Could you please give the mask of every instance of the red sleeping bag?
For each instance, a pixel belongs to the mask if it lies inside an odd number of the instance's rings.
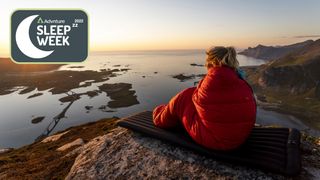
[[[207,74],[199,83],[197,87],[189,88],[181,92],[171,99],[168,105],[161,105],[155,108],[153,112],[153,121],[156,126],[162,128],[171,128],[182,124],[194,141],[208,148],[219,150],[230,150],[236,148],[242,144],[250,134],[251,130],[254,126],[256,115],[256,103],[250,86],[243,80],[242,80],[234,70],[226,66],[220,67],[213,67],[209,69]]]

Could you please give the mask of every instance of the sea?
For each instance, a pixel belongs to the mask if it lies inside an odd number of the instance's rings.
[[[97,90],[100,85],[107,83],[130,83],[140,104],[133,105],[128,107],[114,108],[107,111],[102,111],[99,107],[107,104],[111,100],[104,92],[94,97],[83,96],[72,104],[66,113],[66,117],[59,120],[58,122],[54,119],[69,103],[62,103],[58,100],[66,95],[64,94],[57,94],[53,95],[49,90],[41,91],[35,90],[26,94],[19,94],[19,91],[6,95],[0,96],[0,148],[17,148],[32,143],[44,134],[52,134],[65,129],[69,127],[96,121],[103,118],[113,117],[115,116],[120,118],[128,116],[132,114],[147,110],[152,111],[157,105],[166,103],[176,94],[180,91],[186,88],[195,86],[201,77],[195,76],[195,78],[183,81],[172,77],[179,74],[190,75],[206,74],[206,69],[204,66],[205,58],[205,50],[169,50],[167,51],[129,51],[107,52],[94,52],[90,53],[86,61],[79,64],[72,64],[61,66],[58,70],[80,71],[89,70],[100,71],[104,69],[116,69],[129,68],[130,70],[117,73],[117,76],[113,77],[103,82],[96,83],[92,83],[91,86],[74,89],[72,91],[78,93],[86,92],[90,90]],[[257,123],[263,125],[273,125],[289,127],[305,130],[310,128],[299,119],[293,116],[263,109],[258,106]],[[260,65],[267,62],[263,60],[239,55],[237,57],[241,66]],[[40,116],[46,117],[40,122],[35,124],[31,122],[32,119]],[[26,97],[39,92],[44,95],[29,99]],[[85,108],[91,106],[89,111]],[[193,67],[191,64],[197,64]],[[49,133],[46,132],[50,129]]]

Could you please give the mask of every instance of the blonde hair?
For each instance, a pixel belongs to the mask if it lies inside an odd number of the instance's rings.
[[[224,65],[228,66],[236,70],[239,67],[239,63],[236,57],[236,52],[234,48],[235,47],[229,47],[217,46],[212,48],[211,48],[206,51],[207,57],[206,62],[206,66],[207,68]]]

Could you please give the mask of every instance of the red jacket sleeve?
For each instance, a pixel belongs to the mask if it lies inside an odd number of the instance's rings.
[[[170,111],[170,103],[167,105],[161,105],[155,108],[153,112],[153,121],[155,125],[156,126],[162,128],[169,128],[177,126],[178,122],[178,118],[173,115]]]
[[[192,103],[191,100],[192,93],[194,92],[195,88],[196,87],[191,87],[193,88],[188,88],[182,91],[172,98],[168,104],[166,105],[161,105],[155,108],[153,112],[153,121],[155,125],[156,126],[162,128],[171,128],[177,126],[181,123],[181,121],[178,117],[182,117],[183,112],[188,103]],[[191,99],[188,102],[187,99]]]

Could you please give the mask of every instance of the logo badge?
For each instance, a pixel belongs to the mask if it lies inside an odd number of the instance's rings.
[[[82,62],[88,57],[88,18],[86,12],[79,10],[18,10],[13,13],[11,17],[11,58],[18,63],[59,63]]]

